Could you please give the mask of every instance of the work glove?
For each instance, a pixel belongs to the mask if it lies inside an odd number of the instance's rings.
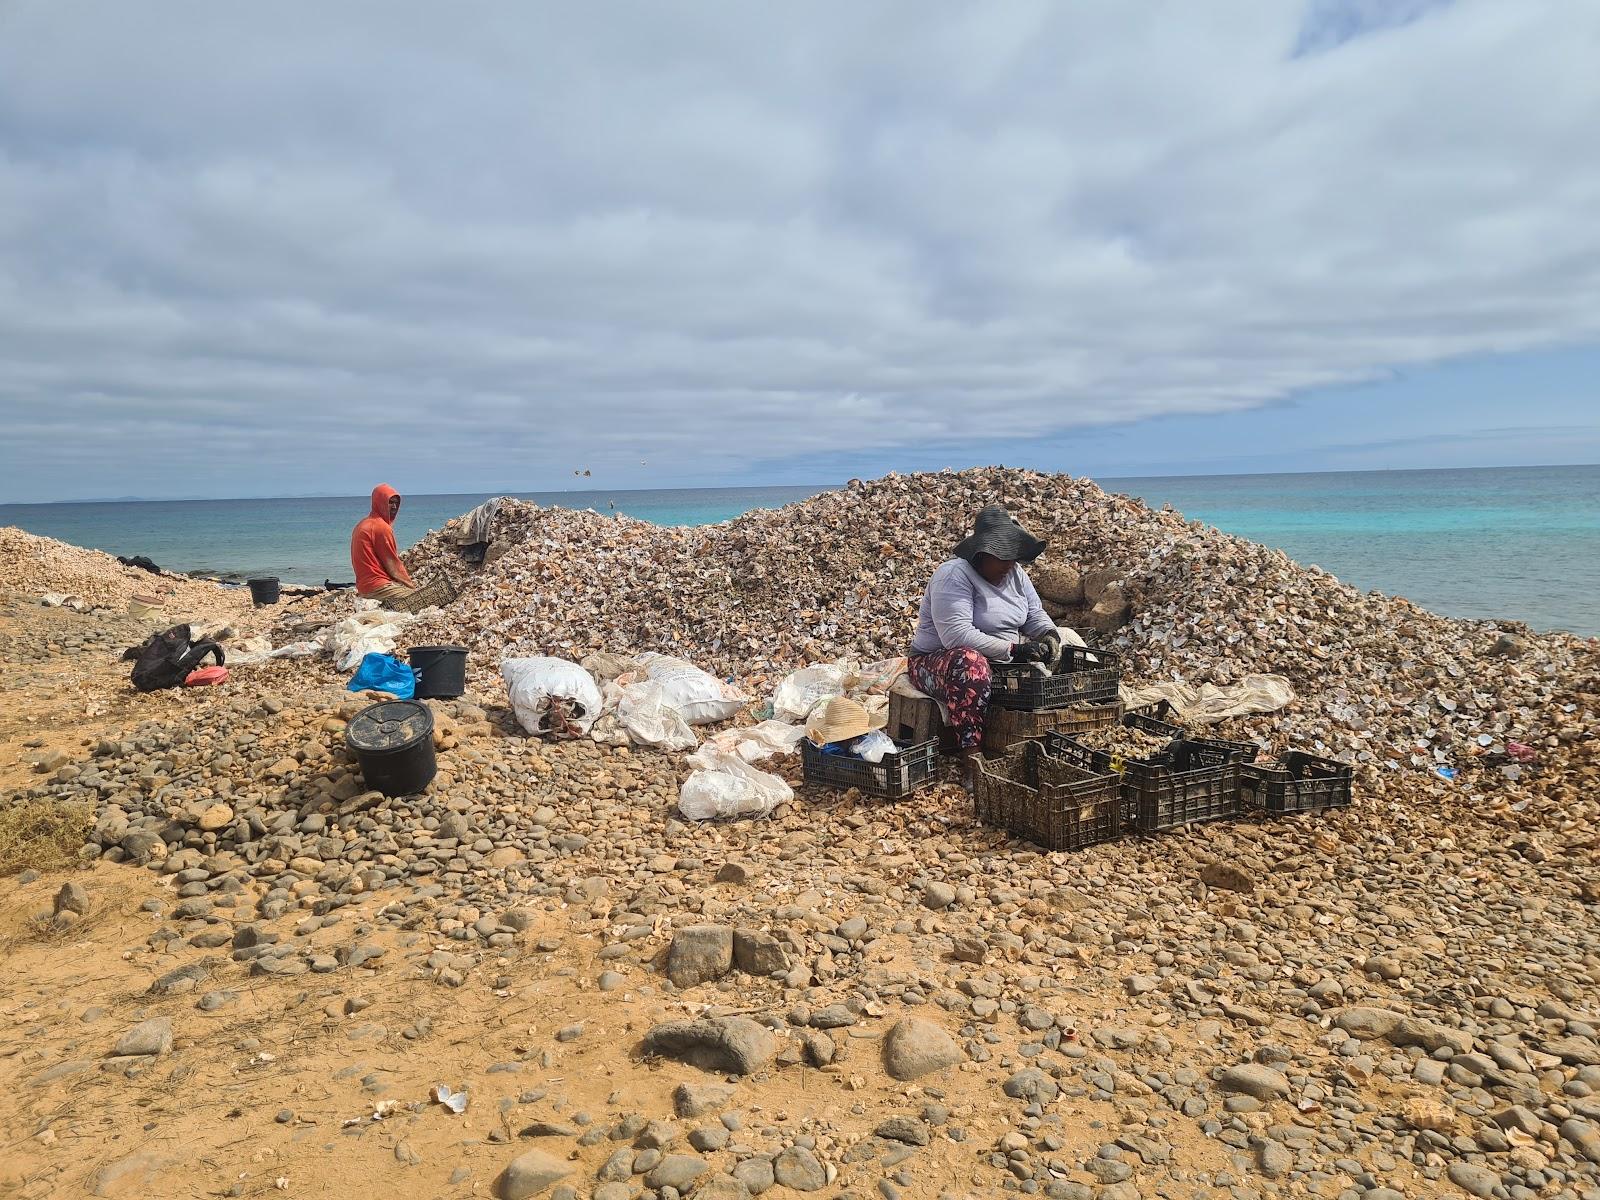
[[[1018,664],[1047,663],[1052,654],[1040,639],[1016,644],[1012,650],[1011,661]]]
[[[1043,648],[1043,653],[1039,661],[1049,663],[1054,661],[1058,658],[1061,648],[1061,636],[1057,631],[1052,630],[1035,639],[1035,644]]]

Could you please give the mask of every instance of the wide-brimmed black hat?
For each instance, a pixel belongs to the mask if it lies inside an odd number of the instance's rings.
[[[1002,561],[1031,563],[1045,551],[1047,543],[1027,532],[1002,504],[992,504],[985,507],[976,518],[973,533],[959,543],[953,551],[956,556],[971,562],[982,552]]]

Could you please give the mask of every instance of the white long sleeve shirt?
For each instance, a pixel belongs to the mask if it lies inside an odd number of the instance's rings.
[[[1054,623],[1045,612],[1028,574],[1016,564],[999,585],[992,585],[964,559],[954,558],[935,569],[920,605],[918,625],[911,647],[911,654],[926,654],[957,647],[975,649],[989,659],[1001,662],[1009,658],[1014,644],[1054,630]]]

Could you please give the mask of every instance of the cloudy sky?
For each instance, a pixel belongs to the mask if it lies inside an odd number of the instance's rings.
[[[594,487],[823,482],[888,468],[1008,461],[1100,474],[1600,461],[1600,5],[1569,0],[1221,0],[1136,3],[495,3],[4,0],[0,29],[0,499],[363,492],[379,476],[414,492],[557,488],[587,467]]]

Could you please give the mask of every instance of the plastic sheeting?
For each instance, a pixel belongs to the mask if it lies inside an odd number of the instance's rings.
[[[740,691],[683,659],[648,653],[635,658],[609,652],[598,652],[584,657],[581,665],[603,684],[602,714],[590,733],[601,744],[620,745],[634,744],[669,750],[689,750],[700,744],[692,726],[730,719],[748,702]]]
[[[352,671],[368,653],[391,654],[405,629],[417,619],[413,615],[379,609],[365,609],[338,622],[326,631],[324,644],[335,657],[339,671]]]
[[[602,651],[587,655],[581,660],[581,664],[593,677],[602,686],[639,667],[638,660],[631,656]]]
[[[269,637],[258,635],[228,643],[227,655],[230,662],[237,666],[265,661],[272,656],[273,648]]]
[[[865,693],[887,696],[897,681],[906,675],[908,664],[905,655],[870,663],[856,669],[848,686],[849,694]]]
[[[906,674],[908,660],[901,656],[863,665],[851,660],[813,665],[790,673],[779,683],[772,700],[773,715],[782,720],[803,724],[819,705],[836,696],[845,695],[864,700],[872,696],[885,697]]]
[[[736,754],[719,751],[707,746],[696,753],[694,760],[707,764],[693,772],[681,787],[678,807],[682,815],[693,820],[742,817],[764,817],[793,795],[792,789],[781,777],[758,770]]]
[[[413,697],[415,689],[415,673],[411,667],[390,655],[371,653],[364,656],[355,674],[346,685],[347,690],[354,692],[373,690],[385,692],[401,700],[408,700]]]
[[[614,704],[616,722],[634,744],[651,746],[666,750],[680,751],[694,748],[699,742],[698,736],[680,711],[673,705],[663,684],[651,680],[618,688],[614,683],[607,686],[606,705],[608,709]]]
[[[703,748],[687,759],[691,766],[713,768],[723,755],[732,754],[747,762],[754,763],[773,756],[792,754],[804,735],[804,728],[777,720],[767,720],[756,725],[726,729],[707,738]]]
[[[829,699],[846,694],[847,685],[854,671],[847,663],[817,664],[792,672],[780,682],[773,696],[772,704],[774,716],[782,720],[803,723],[814,709]]]
[[[646,653],[638,657],[638,668],[648,680],[661,686],[667,703],[677,710],[691,726],[732,719],[748,701],[748,697],[738,689],[685,660],[653,653]],[[643,680],[634,680],[631,672],[618,677],[617,682],[625,686]]]
[[[492,527],[503,498],[496,497],[485,501],[458,519],[459,525],[454,535],[456,542],[461,545],[489,542],[492,538]]]
[[[1223,686],[1208,684],[1196,686],[1173,682],[1153,684],[1135,688],[1124,685],[1120,692],[1123,703],[1131,707],[1149,704],[1164,699],[1170,702],[1182,720],[1200,723],[1210,723],[1230,717],[1273,712],[1286,707],[1296,697],[1286,677],[1272,674],[1251,674],[1234,685]]]

